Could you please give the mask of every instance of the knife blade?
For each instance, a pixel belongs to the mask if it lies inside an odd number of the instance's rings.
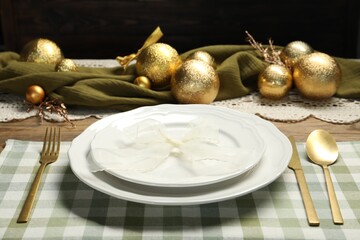
[[[291,159],[288,166],[290,169],[294,170],[300,190],[304,205],[309,225],[312,226],[318,226],[320,225],[318,217],[309,191],[300,160],[297,149],[294,137],[289,135],[289,139],[291,143],[293,151]]]

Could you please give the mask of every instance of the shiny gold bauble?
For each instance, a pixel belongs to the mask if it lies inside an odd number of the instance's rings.
[[[217,65],[214,58],[207,52],[205,51],[197,51],[189,55],[186,59],[186,61],[189,60],[196,59],[194,60],[199,60],[203,61],[207,63],[215,69],[217,68]]]
[[[219,90],[220,85],[220,81],[218,75],[213,67],[206,63],[202,61],[198,60],[188,60],[183,63],[180,68],[176,71],[171,80],[171,90],[173,95],[179,103],[200,104],[207,104],[213,102],[217,95]]]
[[[61,50],[58,46],[57,44],[50,40],[46,39],[39,38],[31,41],[26,44],[22,50],[20,54],[20,60],[22,61],[40,63],[52,64],[56,64],[60,62],[63,58],[63,55]]]
[[[302,57],[297,63],[294,67],[293,74],[294,82],[297,88],[302,95],[308,98],[317,100],[326,99],[332,97],[336,92],[337,88],[340,83],[341,79],[341,72],[340,68],[335,59],[328,55],[324,53],[317,52]]]
[[[148,89],[151,89],[151,83],[150,79],[144,76],[139,76],[135,78],[134,83],[135,84],[139,86],[140,87]]]
[[[151,80],[153,88],[162,87],[169,85],[172,74],[173,74],[182,62],[180,57],[176,50],[167,44],[161,43],[155,43],[146,48],[138,55],[136,64],[136,68],[138,75],[147,77]]]
[[[43,88],[41,86],[37,85],[32,85],[28,87],[26,91],[26,100],[31,103],[34,104],[38,104],[42,102],[44,100],[45,96],[45,92]]]
[[[74,62],[74,61],[70,59],[65,58],[60,61],[60,62],[56,64],[55,69],[55,71],[60,72],[76,72],[77,70],[77,66]]]
[[[293,67],[295,63],[299,60],[300,57],[308,54],[313,53],[313,48],[306,43],[301,41],[294,41],[285,46],[285,48],[280,52],[280,57],[283,63],[290,67]]]
[[[292,84],[292,74],[290,70],[284,66],[273,64],[267,67],[260,75],[259,73],[258,82],[258,87],[261,95],[267,98],[278,100],[285,96],[291,88]]]

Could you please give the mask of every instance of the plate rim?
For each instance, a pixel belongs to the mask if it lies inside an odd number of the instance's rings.
[[[292,153],[291,145],[287,137],[272,123],[253,114],[246,113],[220,106],[208,105],[189,105],[163,104],[161,105],[141,107],[127,112],[119,113],[103,118],[89,126],[79,135],[72,142],[69,149],[68,154],[70,162],[70,167],[75,175],[85,184],[94,189],[113,197],[124,200],[146,204],[157,205],[195,205],[223,201],[248,194],[268,185],[277,179],[286,169]],[[270,132],[277,134],[283,141],[281,143],[287,145],[288,150],[283,157],[282,165],[275,174],[274,174],[264,182],[253,184],[240,192],[238,191],[234,191],[230,194],[224,195],[215,198],[207,199],[200,196],[194,197],[182,197],[152,196],[146,196],[143,194],[130,192],[122,189],[115,189],[119,192],[113,192],[107,189],[101,188],[97,182],[98,177],[94,183],[87,176],[83,176],[81,172],[75,171],[74,166],[76,163],[76,158],[72,159],[72,155],[76,155],[76,151],[74,154],[74,145],[82,143],[77,143],[83,138],[94,136],[96,130],[100,130],[104,124],[109,124],[116,119],[120,117],[124,114],[132,114],[133,112],[146,110],[148,108],[157,108],[159,107],[163,108],[172,107],[188,107],[196,109],[196,108],[201,107],[221,108],[225,111],[235,111],[241,115],[251,115],[255,122],[268,128]],[[85,159],[88,152],[82,156]],[[216,192],[220,190],[215,190],[212,192]]]

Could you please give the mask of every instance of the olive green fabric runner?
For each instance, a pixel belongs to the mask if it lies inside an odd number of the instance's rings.
[[[78,72],[54,72],[55,65],[22,62],[18,61],[19,55],[13,52],[2,52],[0,56],[0,91],[24,95],[28,86],[35,84],[42,86],[49,96],[59,99],[67,105],[72,105],[119,109],[120,110],[127,110],[142,106],[176,102],[168,89],[160,91],[150,90],[139,87],[132,83],[136,76],[135,68],[131,65],[125,72],[121,67],[109,68],[90,68],[80,67]],[[220,90],[216,100],[230,99],[243,96],[256,89],[258,75],[267,65],[258,53],[250,45],[217,45],[215,46],[208,46],[192,50],[181,55],[183,59],[193,52],[199,50],[207,51],[214,57],[218,65],[217,71],[221,82]],[[360,61],[336,58],[342,70],[342,81],[337,93],[337,97],[352,98],[360,98]]]

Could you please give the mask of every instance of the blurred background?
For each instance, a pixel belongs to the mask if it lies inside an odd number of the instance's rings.
[[[113,59],[117,56],[123,56],[137,51],[151,32],[159,25],[165,35],[160,41],[170,44],[181,53],[202,46],[222,44],[249,44],[246,40],[246,30],[259,42],[267,45],[269,38],[273,39],[275,45],[284,46],[291,41],[300,40],[308,43],[316,50],[324,52],[333,56],[349,58],[360,58],[359,27],[359,0],[222,0],[120,0],[116,1],[99,0],[1,0],[0,8],[1,12],[1,22],[0,51],[11,51],[20,52],[23,46],[29,41],[36,38],[47,38],[56,42],[64,52],[65,57],[79,59],[83,58],[94,59]]]

